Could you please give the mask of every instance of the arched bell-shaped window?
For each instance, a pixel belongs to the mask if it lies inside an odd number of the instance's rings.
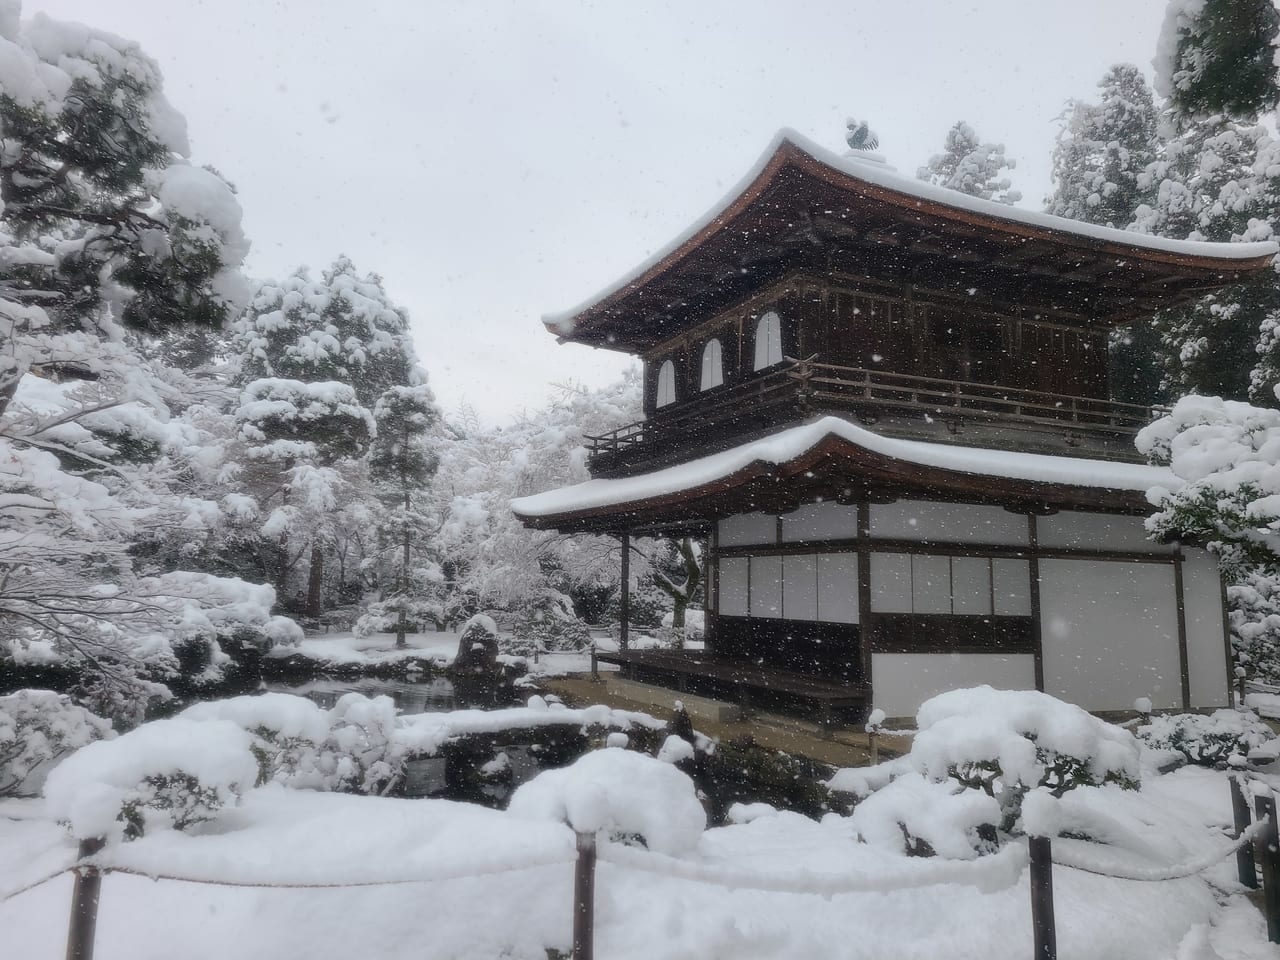
[[[700,386],[700,390],[705,391],[724,384],[722,348],[720,339],[711,339],[705,344],[702,354]]]
[[[675,379],[675,369],[672,361],[668,360],[662,363],[658,374],[655,407],[662,407],[674,403],[676,398]]]
[[[754,361],[753,369],[758,371],[782,362],[783,358],[782,345],[782,320],[776,311],[768,311],[760,317],[756,326]]]

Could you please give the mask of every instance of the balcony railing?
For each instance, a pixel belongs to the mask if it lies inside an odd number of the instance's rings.
[[[870,423],[887,416],[924,421],[929,418],[957,428],[964,423],[1006,424],[1045,428],[1072,438],[1129,439],[1166,409],[1079,396],[820,363],[813,359],[791,360],[762,374],[708,394],[698,394],[677,405],[661,409],[652,419],[629,424],[603,435],[586,437],[593,465],[603,467],[650,460],[656,453],[705,445],[743,429],[783,421],[782,412],[801,417],[824,411],[847,411]]]

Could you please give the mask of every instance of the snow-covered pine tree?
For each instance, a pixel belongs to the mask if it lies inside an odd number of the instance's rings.
[[[379,524],[379,548],[372,564],[383,593],[365,616],[380,621],[378,626],[387,627],[393,618],[397,647],[405,647],[409,622],[419,625],[428,620],[441,621],[442,574],[438,563],[431,554],[434,524],[422,495],[438,466],[436,426],[441,418],[424,374],[415,370],[415,384],[388,388],[373,408],[377,431],[368,459],[369,475],[383,510]]]
[[[931,157],[927,165],[917,170],[917,178],[984,199],[1013,204],[1021,199],[1021,192],[1011,189],[1009,177],[1001,176],[1002,170],[1015,168],[1015,161],[1005,155],[1005,145],[981,141],[975,129],[964,121],[958,121],[946,134],[943,153]]]
[[[1269,238],[1280,219],[1273,183],[1280,170],[1258,162],[1271,140],[1264,127],[1218,115],[1195,120],[1166,113],[1166,126],[1180,129],[1167,143],[1139,182],[1153,190],[1152,201],[1137,208],[1130,229],[1162,236],[1226,242]],[[1273,403],[1265,393],[1266,371],[1257,374],[1259,332],[1268,318],[1275,315],[1280,289],[1271,279],[1226,288],[1194,304],[1161,312],[1154,322],[1162,340],[1158,355],[1166,389],[1175,395],[1191,392],[1242,399],[1252,394]]]
[[[1065,113],[1053,155],[1054,192],[1046,199],[1046,212],[1086,222],[1122,228],[1131,223],[1139,205],[1153,201],[1148,180],[1142,175],[1157,156],[1157,113],[1151,92],[1140,70],[1129,64],[1118,64],[1110,68],[1099,83],[1099,102],[1072,101]],[[1109,342],[1110,393],[1118,401],[1151,404],[1163,399],[1156,355],[1161,340],[1153,325],[1141,322],[1133,327],[1114,331]]]
[[[406,313],[392,304],[377,275],[361,275],[348,258],[341,257],[315,281],[302,269],[285,281],[263,283],[238,322],[233,343],[245,392],[238,415],[254,469],[245,473],[261,514],[266,518],[261,531],[270,541],[274,583],[283,592],[298,561],[306,554],[310,559],[303,607],[310,618],[320,617],[325,607],[325,559],[337,546],[344,510],[359,509],[360,468],[354,461],[363,455],[374,433],[372,410],[386,390],[419,380]],[[261,422],[256,418],[271,411],[262,401],[268,396],[283,404],[284,419]]]
[[[1273,0],[1170,0],[1157,45],[1155,88],[1168,101],[1176,117],[1190,120],[1220,115],[1249,120],[1275,107],[1280,98],[1277,76],[1278,36],[1280,17]]]
[[[172,685],[216,678],[227,663],[219,639],[245,631],[265,641],[290,638],[290,624],[271,619],[272,589],[191,570],[181,553],[155,564],[148,548],[168,529],[199,540],[217,506],[197,494],[191,478],[210,471],[206,433],[178,417],[179,383],[162,362],[139,355],[141,337],[161,338],[184,326],[218,327],[248,292],[238,267],[248,249],[234,192],[215,172],[188,163],[184,121],[165,100],[158,68],[134,43],[94,29],[37,16],[23,22],[16,2],[0,8],[0,123],[6,147],[0,154],[0,404],[0,686],[20,682],[34,670],[105,715],[135,721],[152,702],[170,697]]]

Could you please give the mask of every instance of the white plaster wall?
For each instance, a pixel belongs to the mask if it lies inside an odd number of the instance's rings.
[[[888,717],[914,717],[919,706],[927,699],[949,690],[987,684],[1000,689],[1035,689],[1034,657],[1029,654],[872,654],[872,706],[884,710]]]
[[[777,543],[777,517],[772,514],[752,513],[724,518],[718,522],[718,543],[721,547]]]
[[[1028,543],[1028,524],[1025,515],[1012,513],[996,506],[904,500],[889,504],[870,504],[870,534],[877,538],[938,542],[960,542],[1006,545],[1024,545]]]
[[[1131,710],[1136,697],[1150,697],[1155,708],[1181,707],[1181,685],[1177,633],[1177,611],[1172,564],[1046,559],[1041,561],[1041,621],[1045,691],[1091,710]]]
[[[718,613],[728,616],[746,616],[748,612],[748,578],[749,560],[745,557],[731,557],[718,559]]]
[[[833,502],[821,502],[800,507],[792,513],[782,515],[782,541],[787,542],[799,542],[819,540],[852,540],[857,538],[857,507]]]
[[[1183,567],[1184,609],[1186,625],[1191,701],[1193,707],[1220,707],[1229,705],[1226,642],[1221,588],[1216,558],[1203,549],[1186,548]]]
[[[1040,547],[1122,551],[1169,554],[1175,551],[1174,545],[1162,545],[1148,538],[1143,517],[1072,511],[1062,511],[1037,518],[1037,539]]]

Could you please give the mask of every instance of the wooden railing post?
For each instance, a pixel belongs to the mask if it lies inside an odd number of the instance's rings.
[[[573,944],[572,955],[573,960],[592,960],[594,932],[594,884],[597,855],[595,834],[579,832],[577,836],[577,860],[575,865],[574,884]]]
[[[1028,840],[1030,859],[1030,885],[1034,949],[1033,960],[1056,960],[1056,925],[1053,900],[1051,842],[1049,838],[1030,836]]]
[[[68,930],[66,954],[67,960],[92,960],[101,884],[101,872],[97,867],[81,865],[76,868]],[[106,841],[100,837],[80,840],[78,858],[82,861],[101,851]]]
[[[620,612],[621,621],[619,642],[621,651],[626,651],[629,645],[630,587],[630,534],[624,531],[621,535],[621,546],[622,550],[620,575],[621,579]]]
[[[1268,822],[1261,832],[1257,846],[1257,850],[1261,863],[1264,894],[1264,911],[1267,923],[1269,942],[1280,943],[1280,841],[1277,834],[1276,813],[1276,803],[1274,795],[1269,792],[1255,797],[1255,811],[1258,818],[1267,818]]]
[[[1238,837],[1251,826],[1249,806],[1240,782],[1238,775],[1230,775],[1229,781],[1236,834]],[[1256,890],[1258,882],[1255,866],[1254,843],[1248,842],[1241,846],[1236,853],[1238,876],[1241,884]]]

